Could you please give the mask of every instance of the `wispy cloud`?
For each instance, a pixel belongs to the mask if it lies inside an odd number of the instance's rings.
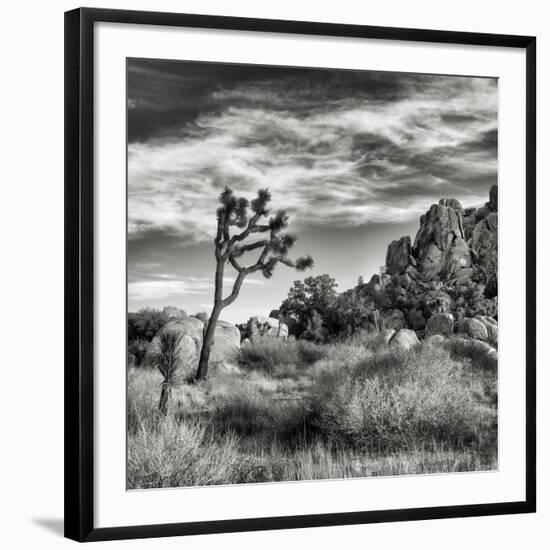
[[[133,271],[131,275],[131,279],[128,284],[128,297],[131,302],[159,303],[165,300],[173,299],[179,301],[182,297],[192,295],[212,295],[214,290],[214,281],[212,276],[196,277],[197,276],[178,277],[172,274],[160,273],[150,273]],[[260,279],[249,278],[244,281],[244,285],[261,285],[265,282]],[[230,290],[233,285],[234,278],[230,277],[224,277],[224,290]]]
[[[451,195],[468,204],[484,202],[488,186],[496,180],[496,141],[497,97],[495,80],[451,77],[387,76],[365,73],[337,73],[339,77],[306,73],[301,78],[295,69],[275,80],[260,70],[260,77],[252,73],[209,88],[197,75],[198,67],[186,81],[173,66],[166,78],[171,86],[182,85],[179,102],[185,104],[186,91],[200,84],[206,92],[199,102],[190,91],[190,105],[197,107],[195,115],[161,135],[152,131],[148,139],[129,143],[129,239],[140,239],[155,231],[181,237],[188,243],[211,240],[215,227],[215,199],[225,184],[250,198],[262,186],[273,190],[273,208],[286,207],[293,218],[294,227],[334,226],[345,227],[412,220],[426,209],[428,201]],[[155,100],[151,89],[147,95],[133,100],[131,114]],[[177,105],[177,95],[171,94],[167,105]],[[216,85],[215,72],[209,80]]]

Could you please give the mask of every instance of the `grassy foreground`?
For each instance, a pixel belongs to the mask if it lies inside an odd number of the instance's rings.
[[[371,476],[489,470],[497,468],[497,358],[487,356],[473,341],[469,344],[450,342],[437,346],[422,343],[409,353],[391,349],[377,336],[361,335],[342,343],[323,345],[302,341],[259,340],[241,350],[238,373],[213,372],[207,381],[199,384],[185,384],[176,389],[166,418],[158,413],[158,404],[162,377],[157,371],[144,368],[130,369],[128,376],[128,488],[143,488],[363,477]]]

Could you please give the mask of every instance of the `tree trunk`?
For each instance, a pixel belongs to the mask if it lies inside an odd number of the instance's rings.
[[[165,416],[167,415],[169,402],[171,397],[172,391],[171,387],[167,384],[163,384],[162,387],[161,394],[159,402],[159,410],[162,415]]]
[[[205,330],[203,341],[196,378],[197,381],[206,379],[208,371],[208,364],[217,324],[222,308],[219,306],[215,306],[209,319],[206,331]]]

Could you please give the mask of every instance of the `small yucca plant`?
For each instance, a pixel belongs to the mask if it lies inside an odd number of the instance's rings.
[[[165,330],[161,330],[158,336],[158,343],[157,348],[152,355],[152,363],[160,372],[164,379],[161,385],[161,393],[159,403],[159,410],[164,417],[167,413],[172,393],[172,388],[177,386],[182,383],[182,376],[180,371],[181,359],[181,350],[180,345],[182,337],[181,333]]]

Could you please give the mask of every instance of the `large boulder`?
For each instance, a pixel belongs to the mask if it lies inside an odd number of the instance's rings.
[[[472,318],[465,318],[461,323],[459,328],[460,332],[467,334],[471,338],[484,341],[488,340],[488,333],[486,328],[483,322],[478,319]]]
[[[404,274],[409,264],[409,259],[412,252],[411,240],[409,236],[405,236],[393,241],[389,245],[387,251],[385,264],[386,268],[386,273],[393,276],[398,276]]]
[[[236,369],[236,365],[238,361],[238,356],[240,348],[241,336],[239,329],[233,324],[220,320],[217,323],[214,338],[214,342],[211,351],[209,362],[209,366],[228,371],[232,371]]]
[[[485,358],[492,367],[496,368],[498,363],[498,354],[497,350],[486,342],[478,340],[458,337],[451,338],[445,341],[452,347],[458,347],[463,349],[467,349],[475,354]]]
[[[476,224],[472,233],[472,248],[476,251],[480,249],[486,243],[496,247],[496,240],[498,228],[498,213],[491,213]]]
[[[168,319],[173,320],[182,320],[188,317],[187,313],[183,310],[173,306],[166,306],[163,310],[163,315],[167,317]]]
[[[420,228],[416,236],[413,249],[413,254],[417,261],[418,269],[426,279],[433,280],[439,278],[445,280],[453,279],[461,275],[461,270],[471,267],[470,253],[464,237],[461,216],[453,207],[435,203],[420,220]]]
[[[280,321],[287,327],[287,334],[289,335],[297,333],[298,329],[298,324],[296,320],[288,315],[286,315],[279,310],[274,309],[270,311],[269,317]]]
[[[496,320],[491,317],[487,316],[476,316],[475,319],[483,323],[487,331],[488,337],[488,341],[494,343],[498,342],[498,324]]]
[[[426,326],[426,337],[434,335],[439,335],[448,336],[452,334],[454,330],[454,316],[450,313],[434,313],[428,320]]]
[[[408,351],[416,345],[420,343],[415,331],[408,329],[401,329],[393,336],[389,342],[390,346],[396,348]]]
[[[156,366],[155,358],[163,352],[161,333],[170,333],[179,338],[176,350],[177,368],[180,375],[185,376],[193,374],[196,370],[202,344],[202,323],[195,318],[192,322],[190,318],[182,321],[174,320],[170,321],[161,327],[150,343],[144,358],[144,364],[147,366]]]
[[[270,311],[269,317],[275,319],[277,319],[278,320],[281,316],[280,310],[274,309]]]
[[[185,332],[191,336],[197,344],[199,348],[202,346],[203,336],[205,326],[202,321],[194,317],[188,317],[178,322],[178,326],[184,327]]]
[[[489,195],[489,201],[479,208],[469,208],[465,210],[462,218],[464,233],[466,241],[470,244],[473,236],[474,230],[477,225],[491,216],[489,223],[496,232],[496,223],[498,215],[498,185],[493,185],[490,190]],[[494,213],[494,217],[490,215]]]
[[[167,331],[180,336],[177,349],[178,369],[183,376],[195,374],[202,347],[204,326],[202,322],[194,317],[188,317],[185,319],[168,321],[157,333],[149,345],[144,360],[145,365],[155,366],[155,356],[162,351],[160,333]],[[236,326],[221,320],[216,325],[213,344],[210,355],[209,366],[231,370],[237,362],[240,345],[240,332]]]
[[[249,319],[247,327],[249,337],[252,341],[259,336],[265,336],[286,339],[288,336],[288,326],[283,322],[271,317],[256,316]]]

